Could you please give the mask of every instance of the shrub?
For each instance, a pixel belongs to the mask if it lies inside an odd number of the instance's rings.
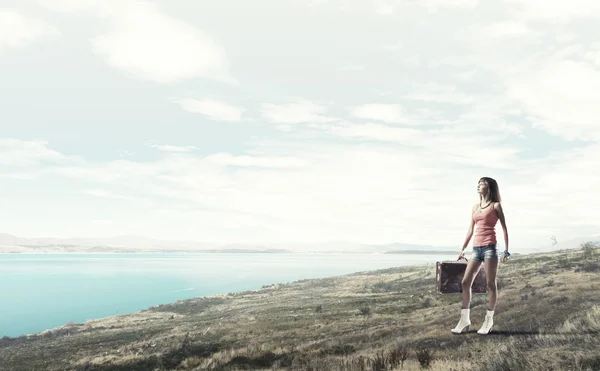
[[[557,264],[557,266],[560,268],[567,269],[571,267],[571,264],[569,260],[566,256],[562,256],[558,259]]]
[[[392,368],[396,368],[399,364],[403,369],[404,362],[408,359],[410,353],[408,349],[404,346],[400,345],[398,345],[390,351],[389,362],[390,360],[390,366],[392,366]]]
[[[433,305],[432,298],[430,297],[428,297],[423,300],[422,305],[423,307],[428,308],[432,306]]]
[[[594,255],[595,251],[595,247],[593,243],[588,241],[588,242],[581,244],[581,246],[583,253],[583,257],[587,259],[587,258],[591,258]]]
[[[579,360],[577,360],[577,364],[575,365],[577,369],[586,370],[599,370],[600,368],[600,356],[598,355],[588,355],[583,358]]]
[[[322,354],[343,355],[347,355],[356,352],[356,348],[353,345],[349,344],[338,344],[331,347],[332,348],[325,349],[321,351]]]
[[[433,360],[433,351],[430,351],[432,350],[425,348],[423,348],[416,351],[416,355],[419,362],[421,366],[421,368],[429,368],[432,360]]]
[[[372,361],[372,370],[375,371],[382,371],[386,370],[386,359],[383,353],[383,351],[381,351],[381,353],[376,354],[375,358]]]
[[[371,314],[371,310],[370,307],[363,307],[359,309],[361,315],[369,315]]]
[[[596,272],[600,271],[600,265],[597,263],[599,262],[591,261],[586,261],[581,264],[581,270],[585,271],[586,272]]]
[[[281,357],[272,352],[268,351],[255,357],[250,357],[242,355],[235,356],[229,361],[228,365],[231,366],[249,367],[254,368],[265,368],[272,367],[273,363]]]

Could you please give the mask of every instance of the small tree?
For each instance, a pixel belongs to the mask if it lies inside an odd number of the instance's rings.
[[[583,252],[583,257],[586,258],[590,258],[594,255],[595,251],[595,247],[593,243],[590,241],[589,241],[582,244],[581,245]]]

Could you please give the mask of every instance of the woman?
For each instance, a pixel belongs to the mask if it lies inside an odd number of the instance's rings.
[[[493,317],[496,304],[497,294],[496,278],[498,266],[498,255],[495,227],[499,219],[503,229],[506,248],[503,253],[502,262],[506,263],[510,255],[508,251],[508,234],[497,181],[488,177],[484,177],[479,180],[477,189],[480,197],[480,202],[474,205],[472,209],[472,216],[469,229],[458,260],[464,258],[466,248],[476,227],[476,231],[473,241],[473,252],[472,257],[468,262],[462,282],[462,305],[460,322],[451,331],[458,334],[470,330],[470,317],[471,287],[483,261],[485,266],[487,285],[489,293],[489,301],[487,311],[483,325],[477,332],[481,334],[488,334],[493,325]]]

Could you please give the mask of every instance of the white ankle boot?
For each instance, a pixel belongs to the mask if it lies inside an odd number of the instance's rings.
[[[477,332],[478,334],[482,334],[483,335],[488,334],[491,329],[493,325],[493,319],[494,311],[487,310],[487,311],[484,322],[482,326]]]
[[[470,320],[470,309],[461,309],[461,317],[459,322],[456,326],[455,328],[451,329],[451,332],[458,334],[462,333],[463,331],[468,332],[470,328],[471,323]]]

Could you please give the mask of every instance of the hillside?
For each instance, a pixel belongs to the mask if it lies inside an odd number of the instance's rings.
[[[488,336],[481,336],[476,333],[484,318],[487,294],[474,294],[471,317],[473,324],[470,334],[454,335],[449,332],[459,319],[460,294],[439,295],[434,290],[434,270],[432,266],[394,268],[321,279],[303,280],[283,285],[271,285],[258,290],[192,299],[150,308],[145,311],[68,325],[35,335],[0,340],[0,370],[76,370],[85,371],[132,370],[228,370],[232,369],[279,370],[416,370],[423,364],[434,370],[600,370],[600,248],[589,245],[586,249],[576,249],[561,253],[544,253],[516,256],[509,264],[501,264],[499,274],[499,295],[494,328]]]

